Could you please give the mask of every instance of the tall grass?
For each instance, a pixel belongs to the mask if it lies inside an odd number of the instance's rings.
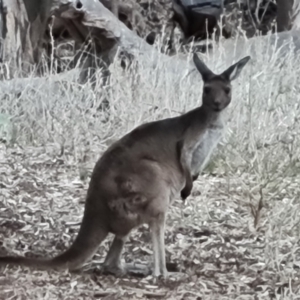
[[[274,270],[281,279],[294,279],[297,273],[291,265],[299,262],[300,206],[300,90],[300,56],[294,51],[292,43],[276,48],[265,39],[256,39],[251,45],[246,41],[237,40],[235,44],[231,41],[206,55],[201,55],[203,59],[213,71],[220,72],[243,55],[251,54],[252,60],[244,69],[241,75],[233,84],[233,99],[227,111],[227,131],[204,174],[212,185],[218,186],[213,194],[203,186],[194,185],[202,192],[201,197],[195,197],[195,202],[190,202],[184,213],[174,209],[171,214],[171,221],[192,226],[212,222],[219,211],[212,203],[220,195],[226,195],[227,207],[236,210],[228,213],[228,220],[239,222],[251,232],[259,232],[263,237],[263,252],[257,254],[265,264],[265,268]],[[126,71],[122,70],[118,60],[111,67],[112,76],[109,88],[103,89],[101,82],[101,72],[96,73],[98,79],[94,90],[89,84],[81,85],[67,78],[49,74],[45,79],[28,85],[18,94],[7,92],[12,81],[4,82],[0,94],[3,123],[8,124],[1,134],[8,147],[41,147],[54,146],[53,155],[64,155],[67,149],[80,168],[82,163],[87,164],[89,172],[99,155],[113,142],[140,124],[177,115],[201,105],[201,94],[202,84],[200,75],[193,71],[187,76],[178,78],[159,65],[156,69],[144,68],[142,60],[138,60]],[[223,185],[219,186],[210,175],[215,175],[222,180]],[[109,108],[101,109],[101,103],[106,99],[109,103]],[[238,216],[239,206],[250,209]],[[181,54],[177,59],[188,60],[192,56],[188,53],[184,58]]]

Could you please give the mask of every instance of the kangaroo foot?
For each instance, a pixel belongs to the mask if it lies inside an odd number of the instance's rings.
[[[105,275],[113,275],[117,277],[123,277],[127,274],[126,269],[122,266],[115,266],[103,265],[101,269],[101,273]]]
[[[151,268],[148,267],[148,265],[137,263],[129,263],[131,264],[126,264],[126,271],[128,275],[139,277],[145,277],[151,274]]]

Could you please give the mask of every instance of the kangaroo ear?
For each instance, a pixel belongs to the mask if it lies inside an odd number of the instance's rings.
[[[194,63],[197,69],[200,73],[202,76],[203,81],[207,81],[210,78],[214,76],[214,74],[205,64],[202,60],[200,60],[196,53],[194,53],[193,58]]]
[[[184,8],[179,0],[172,0],[172,5],[174,12],[176,16],[179,20],[180,26],[181,26],[184,33],[186,33],[188,29],[188,21],[185,12]]]
[[[221,74],[221,76],[226,77],[224,78],[230,81],[231,81],[237,78],[240,74],[243,68],[247,63],[249,61],[251,57],[250,56],[246,56],[248,57],[245,57],[230,67]]]

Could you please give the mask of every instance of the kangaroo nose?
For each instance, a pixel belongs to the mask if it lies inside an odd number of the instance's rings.
[[[222,99],[220,98],[216,98],[214,101],[214,108],[216,111],[220,111],[222,106]]]
[[[221,98],[217,98],[214,100],[214,104],[219,105],[222,103],[222,99]]]

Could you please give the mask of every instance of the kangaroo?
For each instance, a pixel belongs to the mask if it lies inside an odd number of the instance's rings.
[[[190,195],[193,185],[193,177],[198,174],[199,170],[208,159],[212,149],[218,141],[222,127],[220,122],[221,114],[231,101],[231,81],[237,77],[250,58],[249,56],[242,59],[219,75],[214,74],[194,53],[193,62],[202,76],[204,83],[202,99],[202,105],[180,116],[147,123],[139,126],[111,145],[103,154],[97,162],[93,170],[87,193],[83,218],[79,232],[72,245],[63,253],[53,258],[47,259],[36,259],[17,256],[10,256],[0,257],[0,265],[19,265],[45,269],[65,269],[74,270],[78,269],[95,254],[99,245],[109,233],[116,234],[103,264],[103,269],[118,276],[128,274],[128,269],[121,262],[121,256],[124,244],[132,229],[144,223],[149,224],[152,238],[154,265],[152,269],[153,276],[167,276],[164,237],[165,223],[168,207],[180,192],[183,199]]]

